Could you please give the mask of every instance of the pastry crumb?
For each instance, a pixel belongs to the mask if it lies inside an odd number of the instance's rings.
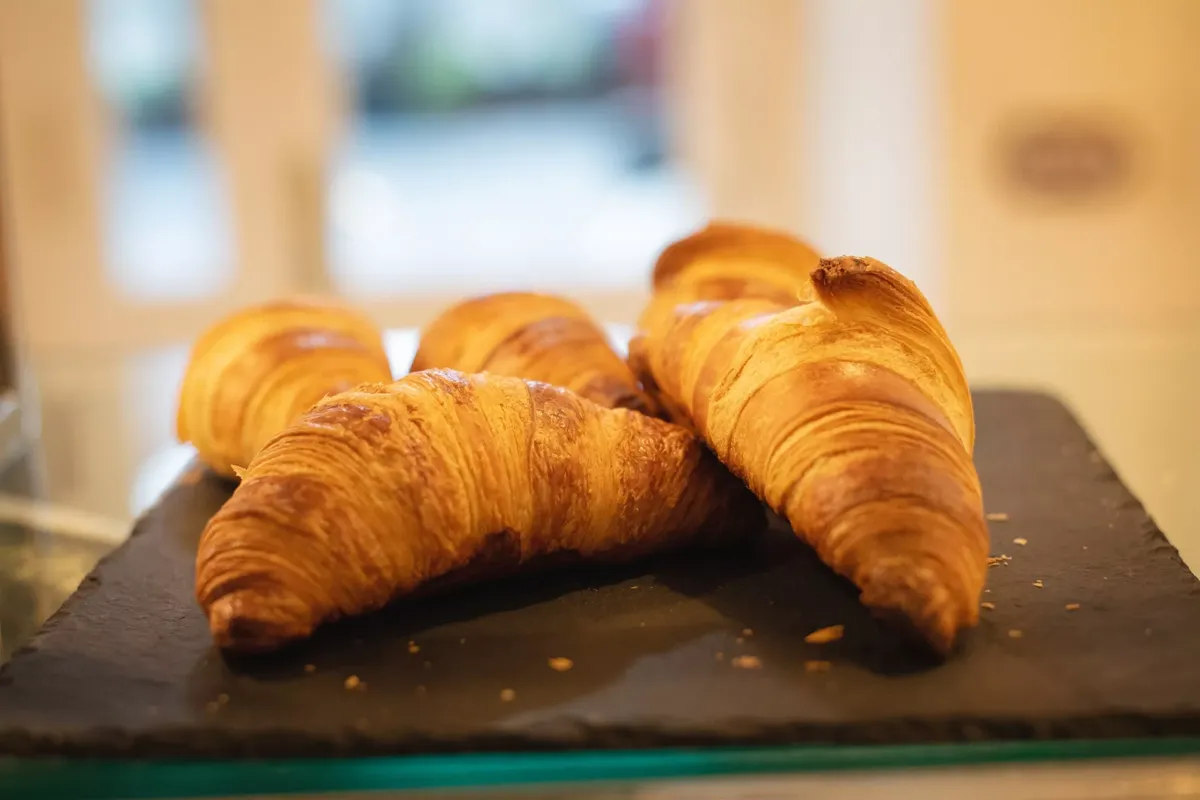
[[[1043,581],[1040,579],[1033,581],[1033,586],[1037,588],[1044,588]]]
[[[761,661],[758,657],[749,655],[743,655],[732,659],[731,663],[735,668],[744,669],[760,669],[762,665]]]
[[[571,659],[563,657],[553,657],[547,660],[550,668],[559,672],[565,672],[569,670],[573,667],[573,662]]]
[[[992,602],[985,602],[987,601],[981,603],[981,607],[985,609],[991,610],[995,610],[995,604]]]
[[[515,698],[515,691],[510,688],[506,688],[500,691],[500,700],[503,702],[512,702]]]
[[[1012,559],[1006,554],[1000,554],[1002,555],[988,557],[987,562],[988,567],[1000,566],[1002,565],[1007,566]]]
[[[409,653],[414,654],[419,653],[421,648],[414,641],[409,641],[407,648]]]
[[[1009,520],[1009,514],[1002,512],[993,512],[985,514],[986,521],[996,521],[1001,522]]]
[[[832,664],[828,661],[818,660],[810,660],[805,662],[805,671],[810,673],[823,672],[828,672],[831,668]]]
[[[312,673],[316,671],[316,666],[313,664],[304,664],[304,671],[307,673]]]
[[[1027,545],[1028,541],[1025,537],[1017,537],[1013,539],[1013,543],[1019,546],[1023,546]]]
[[[348,690],[366,689],[366,684],[362,681],[361,681],[357,675],[352,675],[344,680],[344,688]]]
[[[750,628],[747,627],[742,630],[742,635],[745,637],[751,637],[754,635],[754,631]]]
[[[818,644],[822,644],[840,640],[844,634],[844,625],[833,625],[815,631],[807,635],[804,639],[805,643]]]
[[[1023,634],[1022,630],[1016,629],[1011,629],[1008,631],[1008,635],[1010,638],[1017,639],[1022,638]]]
[[[1075,610],[1079,610],[1082,606],[1078,603],[1070,603],[1065,605],[1065,610],[1071,611]]]

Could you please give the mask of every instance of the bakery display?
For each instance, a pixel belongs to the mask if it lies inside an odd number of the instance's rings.
[[[926,299],[912,282],[876,259],[850,257],[823,259],[795,289],[793,303],[779,302],[784,292],[760,290],[764,285],[780,286],[809,269],[808,248],[777,233],[721,226],[668,249],[655,272],[655,292],[630,348],[631,364],[676,420],[693,427],[725,463],[832,568],[855,583],[864,604],[914,630],[940,653],[950,652],[960,631],[976,623],[987,566],[988,540],[979,481],[971,457],[974,439],[972,404],[960,360]],[[737,275],[740,282],[713,283],[720,275]],[[713,285],[725,286],[724,297],[713,297]],[[690,291],[692,303],[679,304]]]
[[[380,332],[368,318],[350,308],[325,300],[291,300],[251,306],[217,322],[200,337],[192,349],[180,393],[177,418],[178,439],[194,444],[202,461],[222,476],[234,477],[271,437],[326,395],[367,382],[389,381],[392,376]]]
[[[606,409],[565,389],[509,377],[427,369],[390,384],[367,385],[326,398],[275,437],[252,460],[238,489],[206,526],[197,552],[196,591],[217,645],[232,651],[265,651],[309,635],[323,622],[376,609],[401,596],[561,562],[601,563],[628,560],[684,544],[743,536],[764,524],[760,502],[686,429],[624,409]]]
[[[452,369],[468,373],[487,372],[524,378],[562,386],[607,408],[628,408],[651,414],[656,412],[625,361],[613,350],[603,329],[578,305],[564,298],[538,293],[513,292],[489,295],[468,300],[445,311],[423,331],[412,367],[413,371],[435,368]]]
[[[220,647],[237,651],[266,651],[308,636],[325,622],[378,609],[395,599],[548,565],[626,561],[689,543],[744,538],[765,527],[763,504],[781,516],[828,566],[855,584],[866,607],[946,655],[962,630],[976,624],[988,560],[988,536],[973,453],[973,407],[959,358],[926,299],[912,282],[880,261],[855,257],[822,259],[811,247],[783,232],[719,221],[665,248],[653,269],[653,291],[625,361],[615,352],[602,328],[577,303],[550,295],[516,291],[469,299],[443,312],[422,333],[410,374],[392,384],[378,329],[357,312],[329,302],[286,302],[250,308],[217,324],[196,343],[181,394],[178,429],[215,471],[244,480],[204,532],[197,556],[197,595]]]

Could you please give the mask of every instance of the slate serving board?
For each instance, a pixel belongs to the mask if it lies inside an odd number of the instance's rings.
[[[774,532],[739,549],[665,557],[630,568],[534,576],[468,589],[440,599],[402,604],[366,619],[339,624],[297,649],[265,659],[230,664],[211,649],[204,618],[193,600],[193,556],[202,526],[231,489],[211,476],[179,484],[138,524],[131,539],[105,560],[26,648],[0,671],[0,753],[120,756],[290,756],[810,742],[869,743],[1200,735],[1200,584],[1064,407],[1046,396],[1021,393],[978,393],[978,463],[989,509],[1010,519],[991,523],[992,552],[1012,560],[990,570],[982,622],[951,660],[937,667],[878,627],[856,602],[854,592],[785,531]],[[845,624],[845,639],[825,646],[804,644],[803,635],[830,624]],[[547,666],[553,656],[573,659],[573,669],[558,673]],[[740,654],[759,658],[758,670],[732,666]],[[812,660],[832,662],[828,672],[808,672]],[[366,686],[348,691],[343,682],[353,674]]]

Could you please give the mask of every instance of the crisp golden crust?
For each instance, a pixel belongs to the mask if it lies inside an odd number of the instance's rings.
[[[816,549],[824,561],[860,586],[865,604],[906,618],[937,650],[949,651],[960,629],[976,624],[989,544],[979,484],[971,459],[975,428],[970,397],[959,359],[924,297],[909,280],[873,259],[823,259],[802,294],[813,299],[792,307],[757,298],[674,306],[655,301],[643,317],[641,334],[631,345],[631,363],[676,418],[701,434],[727,466]]]
[[[232,478],[236,467],[245,466],[269,438],[326,395],[364,382],[389,381],[391,375],[380,332],[367,318],[352,310],[329,302],[298,300],[276,302],[248,308],[218,322],[200,337],[193,348],[182,385],[177,418],[179,440],[194,443],[202,460],[218,473]]]
[[[624,407],[653,415],[657,412],[625,362],[613,350],[603,330],[581,307],[566,299],[550,295],[516,292],[495,294],[469,300],[447,310],[425,329],[412,366],[413,372],[433,368],[453,369],[468,373],[485,372],[540,381],[570,389],[581,396],[608,408]]]
[[[668,246],[659,257],[653,272],[653,287],[656,294],[670,293],[675,303],[744,298],[766,299],[789,305],[807,298],[808,275],[818,264],[820,257],[809,245],[785,233],[737,223],[718,221],[691,235]]]
[[[268,650],[309,634],[323,622],[379,608],[395,598],[451,583],[503,575],[557,555],[595,562],[625,560],[703,539],[747,535],[764,524],[760,503],[695,438],[679,427],[623,409],[608,410],[559,388],[513,378],[432,370],[413,373],[390,385],[366,386],[325,399],[267,444],[250,465],[240,487],[206,527],[197,554],[197,597],[208,615],[213,636],[220,647],[242,651]]]

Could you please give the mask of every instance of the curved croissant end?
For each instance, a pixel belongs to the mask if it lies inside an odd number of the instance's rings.
[[[266,441],[325,395],[362,383],[391,380],[390,369],[379,330],[360,313],[328,301],[292,300],[249,307],[222,320],[206,331],[194,345],[182,384],[177,416],[178,439],[193,443],[205,464],[224,477],[236,477],[235,465],[247,465]]]
[[[489,295],[469,300],[447,310],[425,329],[411,369],[417,371],[433,368],[452,369],[468,373],[486,372],[559,385],[606,408],[628,408],[652,415],[658,412],[625,362],[612,348],[603,329],[580,306],[563,298],[543,294],[514,292]]]

